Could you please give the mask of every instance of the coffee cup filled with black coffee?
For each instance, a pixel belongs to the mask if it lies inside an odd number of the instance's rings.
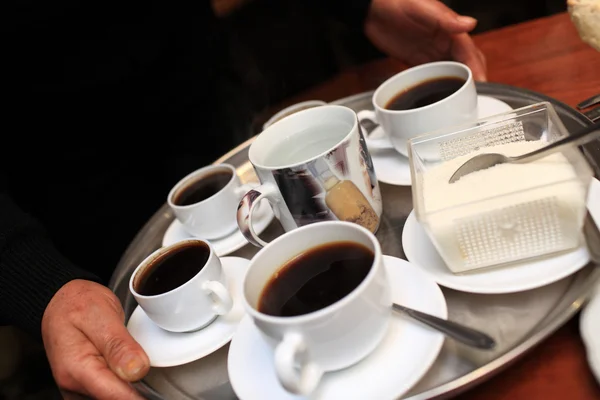
[[[416,136],[447,127],[460,124],[477,119],[477,93],[471,70],[463,63],[443,61],[428,63],[407,69],[393,76],[380,85],[373,94],[372,99],[374,110],[362,110],[357,114],[360,122],[367,120],[380,125],[386,136],[376,139],[365,137],[369,150],[388,148],[392,148],[408,158],[407,141]]]
[[[438,102],[452,95],[465,85],[466,80],[460,77],[447,76],[430,79],[420,82],[406,89],[399,92],[386,103],[384,108],[388,110],[395,111],[409,110],[424,107]]]
[[[231,310],[233,303],[222,267],[221,262],[208,241],[197,239],[189,239],[157,250],[148,256],[140,263],[131,276],[129,285],[130,291],[140,306],[151,320],[159,327],[172,332],[186,332],[198,330],[208,325],[220,315],[225,315]]]
[[[237,229],[236,211],[239,202],[245,193],[252,188],[248,185],[242,185],[234,167],[228,164],[220,164],[203,167],[189,174],[180,180],[171,190],[168,195],[167,202],[176,217],[188,233],[196,237],[208,239],[217,239],[230,234]]]
[[[264,337],[274,348],[274,366],[280,384],[290,393],[308,395],[316,389],[323,373],[342,369],[357,363],[373,351],[384,337],[391,315],[392,300],[383,262],[380,245],[374,235],[367,229],[351,222],[332,221],[307,225],[286,233],[268,244],[253,257],[245,277],[243,289],[243,297],[246,310]]]

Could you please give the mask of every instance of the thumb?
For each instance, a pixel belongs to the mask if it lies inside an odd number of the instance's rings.
[[[139,381],[147,374],[150,367],[149,359],[141,347],[130,335],[124,327],[117,329],[115,329],[108,340],[104,340],[103,347],[99,348],[111,370],[117,374],[121,379],[131,382]]]
[[[150,367],[150,363],[148,357],[142,348],[129,333],[124,324],[124,313],[117,298],[110,298],[94,307],[92,312],[88,313],[88,321],[79,327],[103,356],[110,369],[122,379],[131,382],[140,380],[146,375]],[[107,292],[108,296],[114,296],[111,292]]]
[[[445,22],[444,29],[450,33],[458,34],[459,33],[466,33],[472,31],[476,26],[478,21],[474,18],[469,16],[458,15],[452,19]]]

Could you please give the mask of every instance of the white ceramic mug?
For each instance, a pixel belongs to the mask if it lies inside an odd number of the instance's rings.
[[[175,332],[186,332],[198,330],[208,325],[218,316],[227,314],[233,306],[233,300],[227,288],[227,282],[222,268],[221,261],[208,241],[197,239],[190,239],[178,242],[170,246],[160,248],[145,258],[137,267],[130,278],[129,289],[139,305],[150,319],[158,326],[168,331]],[[160,294],[152,295],[144,295],[139,293],[140,285],[144,284],[145,274],[150,273],[163,261],[190,246],[203,246],[209,254],[207,259],[199,259],[198,262],[203,264],[192,278],[174,289]]]
[[[335,220],[354,222],[374,232],[378,229],[382,213],[382,202],[380,190],[370,155],[358,124],[356,114],[352,109],[337,105],[323,105],[318,107],[302,110],[281,120],[264,130],[251,144],[248,155],[261,184],[244,195],[238,206],[237,217],[239,229],[250,242],[259,247],[267,244],[253,231],[251,219],[256,206],[263,199],[269,201],[284,230],[289,231],[311,223]]]
[[[374,110],[362,110],[358,114],[359,121],[369,120],[380,125],[385,133],[385,137],[377,139],[366,138],[369,149],[386,148],[392,148],[408,158],[407,141],[416,136],[445,127],[463,123],[477,118],[477,93],[471,70],[465,64],[449,61],[442,61],[423,64],[407,69],[393,76],[380,85],[373,94],[372,99]],[[405,110],[390,110],[385,108],[390,101],[399,94],[423,82],[430,80],[445,77],[456,77],[466,80],[461,88],[449,96],[439,101],[423,107]]]
[[[242,185],[234,167],[228,164],[219,164],[204,167],[192,172],[183,178],[170,190],[167,200],[168,205],[188,233],[196,237],[211,239],[221,238],[237,230],[236,209],[241,198],[252,186]],[[228,182],[221,190],[204,200],[188,205],[179,205],[174,201],[180,193],[194,183],[217,173],[231,174]]]
[[[308,225],[284,234],[259,251],[251,260],[243,285],[243,296],[245,308],[264,337],[275,349],[273,361],[278,379],[284,388],[291,393],[308,395],[317,387],[323,372],[342,369],[357,363],[372,352],[382,340],[389,325],[392,304],[390,288],[385,270],[380,244],[372,233],[357,224],[338,221],[333,221]],[[289,317],[273,316],[257,311],[261,294],[268,282],[290,259],[315,247],[337,241],[348,241],[358,243],[373,251],[374,259],[368,274],[356,288],[340,300],[324,308],[307,314]]]

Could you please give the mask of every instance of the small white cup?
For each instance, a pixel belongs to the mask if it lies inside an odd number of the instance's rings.
[[[220,315],[225,315],[230,311],[233,305],[233,300],[227,288],[226,278],[223,272],[221,262],[208,241],[197,239],[188,239],[169,246],[160,248],[145,258],[137,267],[130,278],[129,289],[139,305],[154,323],[165,330],[173,332],[186,332],[198,330],[208,325]],[[143,283],[144,274],[152,272],[161,262],[192,245],[205,246],[210,255],[199,272],[186,282],[176,288],[164,293],[155,295],[143,295],[137,292],[139,285]]]
[[[359,121],[369,120],[381,126],[385,134],[384,138],[374,139],[366,137],[367,144],[370,150],[385,148],[392,148],[408,158],[407,141],[416,136],[445,127],[467,122],[477,118],[477,93],[472,73],[469,67],[461,63],[449,61],[442,61],[423,64],[407,69],[393,76],[380,85],[373,94],[372,99],[373,106],[375,111],[363,110],[357,113]],[[466,80],[460,89],[444,99],[426,106],[407,110],[391,110],[384,108],[396,95],[418,84],[429,80],[444,77],[457,77]]]
[[[275,348],[274,365],[279,382],[290,393],[308,395],[316,388],[324,372],[342,369],[355,364],[371,353],[382,340],[388,327],[391,316],[391,291],[386,274],[379,242],[371,232],[355,223],[338,221],[331,221],[307,225],[286,233],[271,242],[254,256],[248,268],[243,287],[244,306],[265,339]],[[348,241],[362,244],[374,252],[374,261],[365,279],[352,291],[342,299],[320,310],[299,316],[286,317],[267,315],[257,310],[262,291],[271,278],[292,258],[313,248],[324,244],[339,241]]]
[[[183,178],[170,190],[167,200],[168,205],[188,233],[196,237],[211,239],[215,239],[223,237],[238,229],[236,213],[237,207],[244,194],[252,187],[248,185],[242,185],[234,167],[228,164],[220,164],[203,167],[189,174]],[[221,190],[204,200],[188,205],[177,205],[174,200],[185,188],[209,176],[220,172],[231,174],[230,180]]]

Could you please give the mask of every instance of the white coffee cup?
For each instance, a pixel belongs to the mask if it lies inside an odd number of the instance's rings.
[[[338,221],[331,221],[307,225],[284,234],[259,251],[252,259],[245,277],[243,288],[244,306],[263,336],[275,349],[273,362],[279,382],[290,393],[308,395],[316,388],[324,372],[342,369],[356,364],[373,351],[382,340],[387,330],[391,316],[391,291],[386,274],[379,242],[370,231],[354,223]],[[368,274],[358,286],[342,299],[322,309],[306,314],[288,317],[268,315],[257,310],[262,292],[269,281],[290,259],[315,247],[338,241],[351,241],[365,246],[374,253],[374,259]]]
[[[190,173],[173,186],[168,195],[167,202],[176,217],[181,223],[186,231],[193,236],[208,239],[215,239],[223,237],[231,233],[237,229],[236,211],[238,204],[242,197],[251,187],[247,185],[242,185],[234,167],[228,164],[206,166]],[[176,200],[185,189],[204,179],[208,179],[216,174],[226,174],[230,176],[229,180],[220,190],[204,200],[187,205],[180,205]]]
[[[186,332],[198,330],[208,325],[220,315],[225,315],[230,311],[233,305],[233,300],[227,288],[227,283],[220,260],[209,242],[201,239],[189,239],[158,249],[144,259],[135,270],[130,278],[129,289],[139,305],[150,319],[158,326],[168,331],[175,332]],[[171,290],[158,294],[146,295],[143,290],[148,274],[152,274],[165,260],[170,259],[183,251],[189,251],[191,246],[200,248],[199,254],[205,254],[197,259],[199,265],[198,272],[185,282]],[[206,254],[201,251],[206,250]],[[173,270],[173,274],[178,272]],[[192,259],[194,261],[195,253]]]
[[[363,110],[358,113],[359,121],[369,120],[381,126],[385,134],[383,138],[375,139],[366,137],[367,144],[370,150],[381,148],[392,148],[408,158],[407,141],[412,138],[431,131],[477,119],[477,92],[471,70],[465,64],[449,61],[443,61],[423,64],[407,69],[393,76],[380,85],[373,94],[372,99],[374,110]],[[407,110],[391,110],[384,108],[392,99],[402,92],[426,81],[445,77],[456,77],[466,80],[461,88],[446,98],[426,106]]]

